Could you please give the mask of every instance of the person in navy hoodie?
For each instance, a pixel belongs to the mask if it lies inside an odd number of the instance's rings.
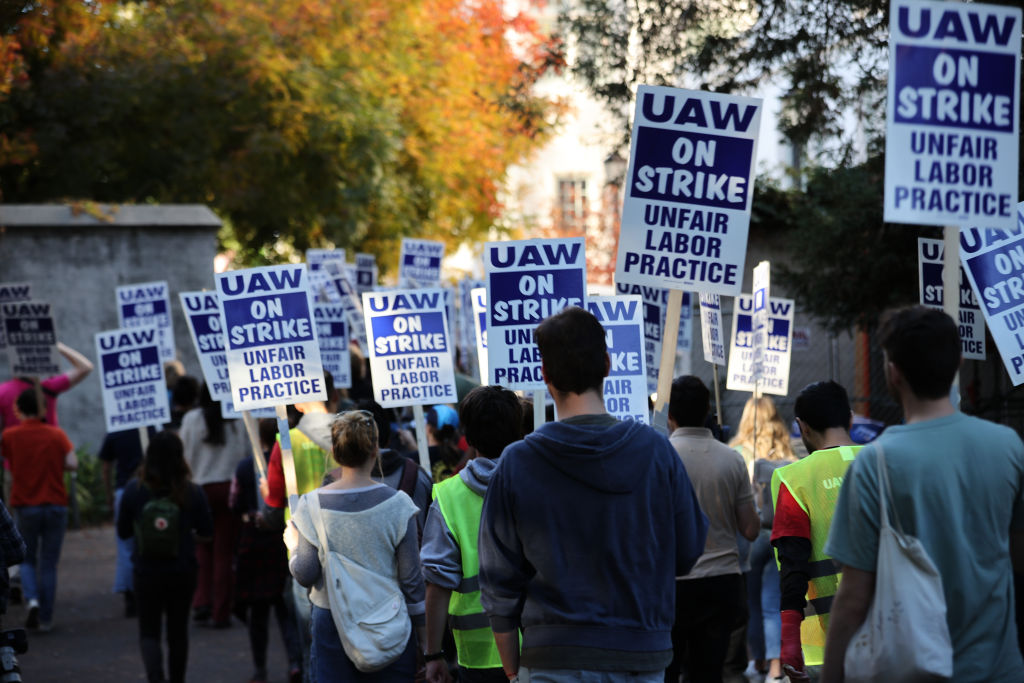
[[[593,315],[575,306],[543,321],[535,331],[544,380],[555,402],[560,421],[546,424],[504,450],[484,499],[479,544],[481,602],[493,629],[506,675],[514,682],[522,665],[534,683],[570,681],[622,681],[660,683],[673,656],[671,634],[674,618],[675,577],[685,575],[703,552],[708,525],[682,463],[667,439],[642,423],[616,420],[606,412],[602,386],[610,365],[603,328]]]

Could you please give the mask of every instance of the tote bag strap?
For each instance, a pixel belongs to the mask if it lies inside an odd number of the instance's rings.
[[[314,490],[305,496],[309,502],[310,511],[310,515],[315,527],[323,555],[322,565],[324,569],[325,574],[330,563],[327,561],[329,549],[325,527],[321,508],[319,502],[319,494]]]
[[[892,508],[892,525],[902,537],[903,533],[892,495],[891,486],[885,458],[884,447],[877,441],[874,445],[878,458],[877,462],[879,485],[880,526],[889,526],[889,517],[887,513],[887,506]]]

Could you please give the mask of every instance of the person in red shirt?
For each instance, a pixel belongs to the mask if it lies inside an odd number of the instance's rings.
[[[42,421],[35,388],[23,390],[18,396],[15,405],[20,424],[5,429],[0,437],[0,447],[11,468],[12,484],[10,504],[17,512],[18,526],[26,544],[26,557],[21,570],[22,588],[28,607],[27,628],[48,631],[52,626],[58,564],[66,523],[68,499],[63,477],[64,471],[77,469],[78,462],[72,445],[64,431]]]
[[[78,384],[86,378],[94,368],[93,362],[77,351],[58,341],[57,348],[73,367],[69,372],[44,379],[39,383],[47,409],[39,417],[47,423],[55,426],[59,425],[56,406],[57,396]],[[31,378],[17,377],[0,383],[0,429],[18,425],[20,421],[15,411],[15,401],[24,390],[35,387]]]

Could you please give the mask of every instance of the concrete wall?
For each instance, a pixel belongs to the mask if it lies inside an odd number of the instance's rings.
[[[177,353],[189,374],[201,379],[201,372],[178,299],[178,292],[213,288],[214,260],[219,219],[203,205],[123,206],[90,205],[86,211],[61,205],[0,205],[0,282],[31,282],[33,299],[52,304],[59,339],[96,363],[94,332],[118,328],[115,286],[166,279],[169,285]],[[60,423],[75,444],[96,453],[105,433],[100,384],[95,370],[86,380],[58,400]],[[11,376],[7,358],[0,358],[0,381]]]

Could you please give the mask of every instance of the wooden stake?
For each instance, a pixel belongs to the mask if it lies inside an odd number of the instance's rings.
[[[143,426],[138,428],[138,429],[142,451],[144,455],[148,449],[149,442],[148,427]]]
[[[532,396],[534,419],[534,428],[535,430],[545,423],[546,419],[546,394],[545,390],[533,390]]]
[[[280,438],[280,446],[282,458],[282,463],[289,508],[293,514],[298,501],[297,479],[290,435],[290,429],[287,416],[287,410],[285,405],[276,405],[275,410],[277,415]]]
[[[722,418],[722,413],[720,395],[718,369],[718,365],[712,362],[713,370],[713,379],[716,410],[716,416],[719,427],[723,425]]]
[[[422,405],[413,405],[414,420],[414,424],[416,436],[420,465],[427,473],[432,473],[426,434],[426,422],[423,407]]]
[[[652,418],[652,426],[659,431],[668,435],[667,411],[674,371],[677,341],[681,314],[682,290],[670,289],[669,293],[665,324],[662,336],[662,350],[658,375],[657,396],[654,407],[654,414]]]
[[[242,412],[243,420],[249,438],[258,475],[261,480],[265,480],[267,475],[267,466],[264,457],[259,435],[259,431],[258,426],[250,411],[247,410]]]
[[[956,226],[947,226],[943,228],[944,247],[943,270],[943,309],[953,320],[959,329],[959,307],[960,287],[959,283],[960,271],[959,238],[960,229]],[[959,370],[954,377],[951,393],[951,397],[958,408],[959,402]]]

